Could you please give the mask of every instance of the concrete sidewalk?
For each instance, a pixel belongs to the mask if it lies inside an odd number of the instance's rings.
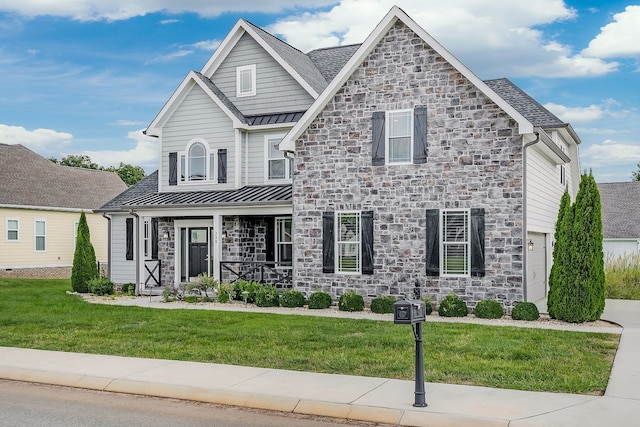
[[[608,300],[603,318],[621,324],[624,328],[608,388],[604,396],[593,396],[531,392],[431,383],[426,383],[426,408],[414,408],[414,382],[376,378],[323,374],[201,363],[58,352],[0,347],[0,378],[110,391],[199,401],[408,426],[501,426],[505,427],[544,426],[635,426],[639,424],[640,409],[640,301]]]

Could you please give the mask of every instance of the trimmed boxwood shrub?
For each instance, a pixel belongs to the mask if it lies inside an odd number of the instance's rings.
[[[431,314],[433,310],[433,307],[432,302],[429,297],[422,297],[421,299],[425,304],[425,313],[427,316]]]
[[[305,303],[305,299],[303,294],[299,291],[291,289],[282,293],[280,297],[280,305],[283,307],[288,307],[292,308],[297,307],[303,307]]]
[[[308,307],[310,309],[325,309],[330,307],[332,302],[331,296],[327,293],[323,291],[317,291],[313,293],[309,296]]]
[[[386,313],[393,313],[394,309],[394,303],[396,302],[396,298],[392,296],[379,296],[381,297],[374,298],[371,302],[370,308],[373,313],[385,314]]]
[[[516,320],[533,321],[539,319],[540,315],[537,307],[534,303],[530,302],[517,302],[514,307],[511,314],[512,319]]]
[[[279,304],[279,295],[276,288],[272,286],[261,286],[255,293],[255,302],[256,306],[261,307],[277,307]]]
[[[129,295],[134,295],[135,291],[135,284],[133,283],[125,283],[121,285],[121,293]]]
[[[338,307],[340,311],[346,311],[350,312],[363,311],[364,309],[364,300],[362,296],[354,292],[350,291],[341,295],[338,302]]]
[[[90,279],[87,283],[88,289],[90,293],[97,295],[112,295],[114,292],[114,285],[108,278],[104,277],[95,277],[97,278]]]
[[[495,300],[490,299],[478,302],[474,310],[474,315],[479,318],[488,319],[498,319],[504,316],[504,310],[502,306],[499,302]]]
[[[450,294],[441,301],[438,310],[439,315],[445,317],[465,317],[468,313],[468,308],[465,302],[454,294]]]

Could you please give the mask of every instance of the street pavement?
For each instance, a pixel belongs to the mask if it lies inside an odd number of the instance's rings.
[[[578,427],[601,426],[630,427],[640,425],[640,301],[607,300],[603,319],[622,325],[621,339],[606,392],[600,396],[520,391],[484,387],[429,383],[425,384],[427,407],[414,407],[415,381],[327,374],[192,362],[72,353],[0,347],[0,378],[108,391],[190,400],[313,415],[317,415],[406,426],[541,427],[554,426]]]

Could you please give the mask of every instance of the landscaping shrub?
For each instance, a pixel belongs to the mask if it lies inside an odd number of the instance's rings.
[[[504,310],[502,306],[499,302],[495,300],[490,299],[478,302],[474,310],[474,315],[479,318],[488,319],[498,319],[504,316]]]
[[[283,307],[291,307],[289,308],[298,307],[303,307],[305,303],[305,299],[303,294],[299,291],[291,289],[282,293],[280,297],[280,305]]]
[[[272,286],[261,286],[255,293],[255,302],[256,306],[261,307],[277,307],[279,304],[279,296],[278,292],[276,288]]]
[[[260,283],[252,281],[241,280],[237,280],[234,284],[233,293],[233,299],[235,300],[242,301],[248,303],[255,303],[255,294],[257,290],[261,287]],[[246,291],[247,292],[246,296],[246,300],[244,294],[242,293]]]
[[[91,279],[98,277],[98,273],[95,252],[90,240],[90,234],[88,225],[86,219],[85,213],[81,211],[80,219],[78,225],[76,243],[74,254],[71,277],[71,282],[72,288],[75,292],[82,293],[89,292],[88,283]]]
[[[363,311],[364,309],[364,300],[362,296],[354,292],[350,291],[345,293],[340,296],[338,303],[338,307],[340,311],[346,311],[350,312]]]
[[[454,294],[450,294],[441,301],[438,310],[439,315],[445,317],[465,317],[468,313],[468,309],[466,303],[461,299]]]
[[[219,303],[228,303],[230,300],[234,290],[234,286],[232,284],[228,283],[222,283],[219,287],[218,292],[217,299]]]
[[[539,319],[540,315],[537,307],[534,303],[530,302],[517,302],[514,307],[511,314],[512,319],[516,320],[533,321]]]
[[[393,313],[394,309],[394,303],[396,302],[396,298],[392,296],[379,296],[381,297],[374,298],[371,303],[370,308],[373,313],[378,313],[382,314],[387,313]]]
[[[425,303],[425,313],[427,316],[431,314],[433,310],[433,307],[432,302],[430,298],[426,296],[422,297],[421,296],[421,300]]]
[[[120,290],[122,294],[130,295],[130,296],[134,295],[135,291],[135,284],[133,283],[125,283],[121,285],[121,289]]]
[[[331,296],[327,293],[323,291],[317,291],[312,293],[309,299],[308,304],[308,309],[325,309],[330,307],[332,302]]]
[[[88,291],[93,294],[102,296],[103,295],[112,295],[114,292],[114,284],[107,278],[102,276],[91,279],[87,282]]]

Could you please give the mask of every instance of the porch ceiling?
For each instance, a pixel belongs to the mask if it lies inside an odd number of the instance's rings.
[[[246,186],[236,190],[214,191],[170,192],[152,193],[127,201],[122,205],[123,209],[142,208],[189,207],[243,206],[291,203],[292,199],[292,185],[257,186]]]

